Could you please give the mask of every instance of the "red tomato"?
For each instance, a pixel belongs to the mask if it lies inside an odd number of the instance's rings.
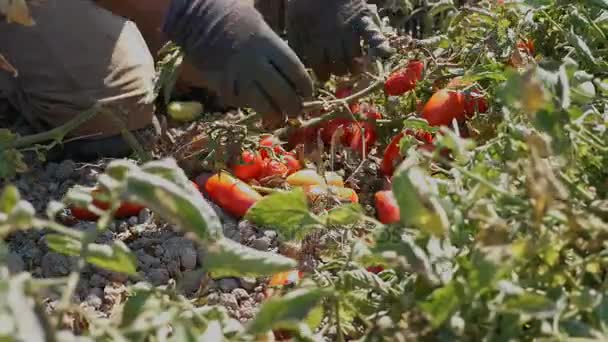
[[[210,199],[231,215],[238,217],[244,216],[248,209],[263,197],[249,186],[249,185],[225,172],[221,172],[210,177],[206,182],[204,188]]]
[[[526,39],[526,40],[519,41],[517,44],[517,48],[520,49],[524,50],[526,52],[530,55],[534,55],[535,53],[535,46],[534,41],[530,39]]]
[[[406,68],[396,71],[390,75],[384,85],[384,89],[387,95],[393,96],[397,96],[415,88],[418,81],[422,80],[422,75],[424,68],[424,63],[414,60],[408,64]]]
[[[384,269],[384,267],[380,265],[376,265],[374,266],[370,266],[366,268],[367,271],[372,273],[377,274],[383,271]]]
[[[380,170],[383,175],[391,177],[393,173],[397,163],[401,159],[399,143],[405,134],[405,132],[401,132],[393,138],[389,144],[384,151],[383,158],[380,165]]]
[[[128,217],[137,216],[144,206],[135,203],[127,202],[122,202],[119,207],[114,214],[114,218],[124,218]],[[99,217],[95,214],[87,209],[73,206],[70,210],[73,216],[78,219],[88,221],[96,221]],[[92,204],[96,207],[102,210],[106,210],[110,208],[110,206],[108,203],[95,198],[93,198]],[[94,197],[96,194],[102,194],[102,190],[96,189],[91,192]]]
[[[320,132],[321,138],[325,144],[330,144],[332,138],[337,130],[341,127],[346,131],[346,127],[349,127],[353,121],[347,118],[336,118],[323,123],[320,126],[321,130]]]
[[[384,191],[380,191],[375,194],[375,199],[376,207],[378,218],[382,223],[387,224],[395,223],[400,221],[400,211],[396,200],[391,190],[386,190]]]
[[[347,143],[350,148],[355,151],[362,153],[363,149],[363,144],[365,140],[365,150],[366,154],[370,152],[371,149],[377,140],[377,135],[374,124],[369,122],[360,122],[361,127],[358,125],[352,124],[347,131],[346,135],[348,140]]]
[[[476,113],[476,112],[480,113],[484,113],[488,111],[488,106],[487,102],[484,97],[480,94],[474,91],[469,94],[465,95],[465,111],[467,115],[472,115]]]
[[[258,179],[261,175],[263,171],[264,166],[263,160],[260,154],[257,154],[250,151],[243,151],[241,157],[242,161],[232,167],[232,171],[236,177],[244,181],[249,181],[253,179]]]
[[[465,100],[462,92],[444,89],[433,94],[429,100],[425,105],[422,112],[422,117],[426,119],[431,126],[438,126],[442,125],[447,126],[451,126],[453,119],[460,120],[465,119]]]
[[[288,170],[288,175],[290,175],[300,170],[301,169],[301,165],[298,159],[295,157],[291,155],[285,155],[283,158],[283,162],[284,162]]]
[[[289,170],[287,166],[276,160],[266,160],[261,177],[263,180],[263,178],[275,176],[284,177],[288,174]]]

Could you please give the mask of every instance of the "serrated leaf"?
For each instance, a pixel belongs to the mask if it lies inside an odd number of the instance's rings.
[[[248,247],[226,238],[217,241],[208,247],[205,254],[204,263],[206,270],[212,273],[215,278],[232,276],[237,277],[251,277],[266,276],[285,271],[291,270],[297,266],[297,261],[277,254],[259,251]]]
[[[453,281],[445,286],[434,291],[427,300],[419,304],[420,308],[429,316],[432,326],[436,328],[440,326],[450,318],[459,308],[464,297],[459,284]]]
[[[107,270],[124,273],[131,275],[136,274],[136,259],[127,246],[121,241],[114,241],[111,245],[89,244],[86,256],[86,261]],[[81,241],[75,239],[67,236],[56,234],[48,234],[45,239],[49,248],[55,252],[70,256],[80,256],[82,249],[82,245]]]
[[[265,303],[249,326],[248,331],[253,334],[258,334],[266,332],[276,328],[297,328],[298,324],[308,316],[313,309],[315,309],[322,299],[331,295],[331,293],[323,289],[316,288],[312,289],[297,289],[280,298],[272,298]]]
[[[342,226],[354,224],[360,220],[363,214],[363,209],[360,204],[354,203],[352,204],[345,204],[331,210],[325,214],[320,217],[321,221],[325,223],[325,225],[338,225]]]
[[[265,197],[257,202],[245,215],[246,219],[257,225],[275,229],[284,238],[290,240],[294,238],[300,238],[304,236],[312,224],[321,222],[309,210],[305,193],[302,188],[297,188],[292,191],[286,192],[278,192]]]
[[[404,225],[415,227],[429,234],[440,236],[444,235],[448,228],[448,223],[447,216],[434,194],[430,180],[423,170],[416,165],[408,169],[398,169],[393,178],[393,192],[400,208],[401,215],[401,220]]]
[[[177,225],[182,229],[196,234],[203,241],[215,241],[223,237],[221,222],[212,207],[207,203],[203,197],[172,182],[159,176],[138,170],[133,170],[127,175],[125,189],[127,198],[152,210],[168,221]]]

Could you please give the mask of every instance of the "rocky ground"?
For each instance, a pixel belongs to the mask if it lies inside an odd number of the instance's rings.
[[[115,240],[123,241],[136,255],[139,277],[155,285],[166,285],[172,279],[186,296],[196,296],[204,282],[208,302],[222,304],[237,319],[246,320],[253,317],[255,308],[264,298],[264,284],[255,279],[242,278],[206,279],[200,271],[203,255],[194,244],[167,224],[158,219],[147,209],[143,209],[139,215],[113,222],[108,230],[101,235],[96,243],[108,243]],[[52,200],[61,200],[64,194],[75,184],[93,185],[106,164],[106,160],[95,164],[82,164],[69,160],[58,163],[49,163],[20,176],[14,182],[25,199],[31,202],[39,213],[44,211],[48,202]],[[58,277],[65,276],[76,267],[76,258],[62,255],[49,250],[45,238],[45,231],[30,230],[13,234],[7,241],[10,250],[9,267],[12,272],[29,271],[36,277]],[[123,275],[88,265],[83,272],[75,300],[103,314],[109,313],[115,302],[126,290],[125,283],[138,281],[135,277],[131,279]],[[260,230],[245,221],[238,222],[214,206],[222,219],[226,236],[259,250],[277,251],[277,233],[271,230]],[[60,217],[63,223],[80,230],[95,229],[95,222],[80,222],[72,218],[67,211]],[[59,297],[50,297],[47,303],[51,309]]]

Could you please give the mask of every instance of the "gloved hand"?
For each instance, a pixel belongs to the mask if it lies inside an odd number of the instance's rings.
[[[264,116],[267,123],[278,124],[277,120],[284,123],[285,115],[294,116],[300,113],[302,108],[302,98],[311,97],[313,89],[312,82],[302,63],[294,52],[269,27],[253,6],[252,1],[234,0],[173,0],[163,26],[163,30],[173,42],[182,47],[188,60],[199,70],[209,89],[216,92],[226,104],[252,108]]]
[[[318,78],[322,81],[326,81],[332,73],[341,76],[349,72],[354,73],[358,70],[354,59],[361,56],[361,40],[362,38],[379,57],[389,57],[393,52],[386,39],[373,19],[371,10],[367,6],[365,0],[290,0],[288,4],[287,25],[289,44],[308,66],[312,67]]]

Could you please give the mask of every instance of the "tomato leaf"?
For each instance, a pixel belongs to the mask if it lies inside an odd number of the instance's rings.
[[[136,259],[127,246],[121,241],[114,241],[111,245],[89,244],[86,256],[86,261],[102,268],[112,271],[119,272],[131,275],[136,274]],[[82,249],[82,245],[81,241],[67,236],[56,234],[50,234],[45,237],[46,242],[50,249],[58,253],[70,256],[80,256]]]
[[[193,185],[179,185],[160,176],[139,170],[132,170],[126,178],[126,196],[131,200],[153,210],[165,219],[175,224],[179,227],[195,234],[204,242],[220,239],[223,235],[221,223],[213,208],[207,203],[203,197],[196,193]],[[177,177],[174,181],[181,181]]]
[[[337,225],[342,226],[354,224],[360,220],[363,214],[363,209],[360,204],[357,203],[345,204],[331,210],[319,218],[327,225]]]
[[[295,190],[287,192],[278,192],[265,197],[259,201],[249,210],[245,216],[246,219],[258,225],[268,227],[277,230],[280,235],[286,239],[302,238],[310,228],[312,224],[320,223],[319,219],[313,214],[309,210],[305,193],[301,188],[296,188]]]
[[[414,226],[429,234],[441,236],[445,234],[449,225],[446,212],[441,206],[436,196],[433,181],[422,169],[416,166],[413,166],[408,169],[398,169],[396,174],[393,179],[393,192],[400,208],[401,218],[402,223],[408,226]]]
[[[295,329],[299,323],[303,320],[315,309],[322,299],[331,296],[331,292],[318,288],[313,289],[299,289],[291,292],[281,298],[273,298],[269,300],[263,305],[253,321],[249,324],[248,331],[253,334],[259,334],[277,328],[288,328]]]
[[[297,266],[297,261],[277,254],[259,251],[243,245],[229,239],[225,238],[217,241],[207,247],[204,260],[205,267],[215,278],[232,276],[235,277],[249,277],[266,276],[285,271],[291,270]]]

